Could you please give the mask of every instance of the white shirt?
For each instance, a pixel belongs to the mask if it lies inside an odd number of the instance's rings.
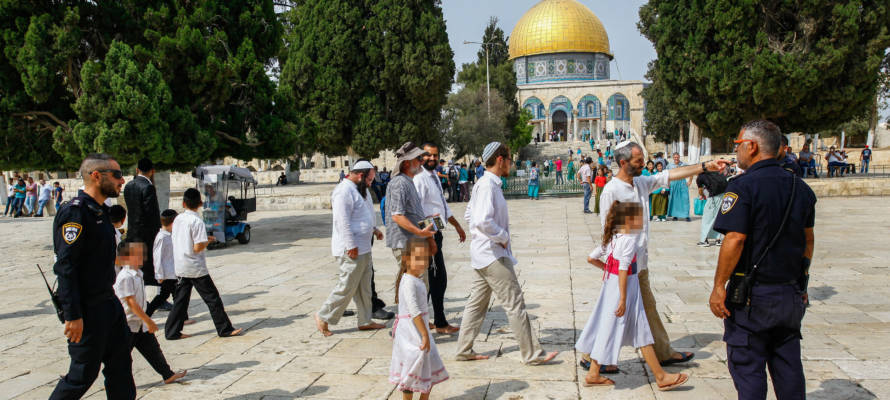
[[[49,201],[52,197],[52,187],[48,182],[47,184],[41,185],[39,189],[39,192],[38,201]]]
[[[453,214],[444,197],[440,179],[438,177],[435,170],[431,171],[424,170],[412,178],[419,197],[421,201],[422,208],[425,216],[430,216],[438,214],[442,217],[443,221],[447,221]],[[438,227],[434,226],[433,231],[438,230]]]
[[[638,234],[621,234],[619,233],[614,235],[609,244],[604,249],[601,245],[594,248],[594,250],[589,254],[589,258],[600,260],[611,255],[615,260],[619,262],[619,270],[628,270],[633,261],[633,259],[637,252]],[[639,267],[639,258],[638,265]]]
[[[175,275],[179,277],[192,278],[197,278],[209,275],[209,272],[206,266],[205,254],[206,250],[199,253],[194,253],[194,245],[201,243],[208,242],[206,227],[202,219],[196,211],[187,210],[175,218],[173,225],[172,239],[175,271]]]
[[[834,152],[830,152],[828,155],[827,160],[828,158],[828,162],[842,162],[842,160],[838,153]]]
[[[590,164],[584,164],[584,166],[580,168],[579,172],[581,184],[589,182],[588,181],[591,183],[593,182],[591,178],[592,172],[590,166]]]
[[[501,189],[501,178],[487,170],[473,187],[472,195],[466,209],[465,218],[467,220],[472,239],[470,248],[471,266],[476,269],[485,268],[500,258],[507,257],[514,265],[518,262],[512,255],[507,204]]]
[[[146,305],[146,299],[144,286],[143,273],[141,270],[135,270],[128,266],[124,266],[118,274],[113,287],[116,295],[121,302],[126,315],[127,324],[132,332],[138,332],[142,327],[147,333],[148,329],[144,323],[131,309],[124,299],[131,296],[135,299],[136,303],[145,311]]]
[[[7,188],[7,197],[14,197],[15,194],[14,189],[14,185],[8,185]]]
[[[176,279],[175,264],[173,253],[173,249],[172,234],[162,227],[155,238],[153,244],[153,260],[155,279],[160,280],[165,280]]]
[[[600,212],[601,226],[605,226],[605,220],[614,201],[629,202],[637,202],[641,204],[643,209],[643,228],[637,239],[639,251],[637,264],[640,271],[647,269],[649,225],[649,195],[654,191],[660,188],[667,188],[670,182],[668,171],[663,171],[651,176],[638,176],[633,178],[633,186],[618,178],[610,180],[603,189],[600,202]]]
[[[345,252],[357,247],[359,256],[371,252],[371,241],[376,222],[372,203],[369,196],[362,197],[356,184],[348,179],[343,179],[336,187],[332,193],[331,200],[333,215],[331,246],[332,255],[336,257],[344,256]]]

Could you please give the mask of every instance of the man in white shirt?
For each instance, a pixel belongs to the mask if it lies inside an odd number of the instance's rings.
[[[371,322],[372,312],[371,291],[372,273],[371,260],[372,234],[380,241],[384,236],[376,227],[376,220],[369,191],[370,183],[369,175],[374,166],[370,162],[362,160],[353,164],[350,171],[333,191],[331,198],[333,213],[333,224],[331,244],[331,251],[340,267],[339,281],[315,316],[317,328],[325,337],[333,334],[328,328],[329,324],[337,325],[351,299],[355,302],[358,326],[359,330],[385,329],[385,325]]]
[[[578,177],[584,189],[583,213],[590,214],[593,212],[589,209],[589,204],[592,192],[592,174],[591,167],[592,159],[588,157],[587,159],[582,158],[581,161],[583,165],[578,172]]]
[[[521,288],[514,270],[516,260],[512,255],[507,204],[501,189],[501,177],[508,176],[512,163],[512,158],[507,147],[499,142],[492,142],[485,147],[482,158],[487,170],[474,187],[465,215],[472,237],[470,253],[474,275],[470,296],[465,306],[459,338],[456,360],[461,361],[482,360],[490,357],[477,354],[473,349],[473,342],[479,332],[487,311],[492,293],[503,306],[507,314],[512,331],[519,343],[522,362],[531,365],[540,365],[553,359],[559,352],[545,353],[532,331]]]
[[[426,143],[421,147],[426,152],[423,156],[423,170],[412,178],[422,205],[423,211],[426,216],[437,216],[451,224],[458,234],[460,242],[464,242],[466,238],[465,233],[453,214],[446,202],[440,180],[435,170],[439,160],[439,149],[437,145],[432,143]],[[447,273],[442,250],[443,235],[441,230],[434,226],[435,233],[434,238],[437,250],[431,260],[428,271],[429,287],[429,294],[433,305],[435,330],[441,334],[454,334],[460,329],[449,324],[445,315],[444,304],[444,296],[447,286]]]
[[[39,180],[38,197],[38,203],[36,217],[43,217],[43,210],[46,209],[48,210],[48,215],[51,216],[55,215],[54,208],[51,203],[52,197],[52,186],[47,183],[44,178]]]
[[[618,144],[613,155],[620,166],[616,177],[606,184],[601,195],[600,218],[603,226],[614,201],[627,202],[637,202],[643,205],[644,215],[649,215],[649,194],[660,188],[667,188],[671,181],[689,178],[706,171],[723,171],[730,163],[726,160],[715,160],[699,164],[675,168],[650,176],[641,176],[642,170],[645,164],[642,149],[637,143],[625,142]],[[642,232],[639,236],[639,247],[644,250],[637,257],[638,275],[642,298],[648,321],[654,338],[656,355],[663,365],[689,361],[695,356],[692,352],[678,353],[671,348],[669,339],[656,308],[655,299],[649,283],[647,264],[648,259],[649,221],[644,217]],[[606,371],[613,372],[607,368],[613,366],[606,366]],[[586,360],[582,360],[582,365]]]

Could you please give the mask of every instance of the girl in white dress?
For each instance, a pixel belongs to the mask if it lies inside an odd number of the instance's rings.
[[[646,362],[652,370],[661,391],[673,389],[685,383],[688,378],[685,374],[665,374],[656,357],[653,346],[654,341],[648,323],[640,292],[637,270],[638,235],[643,225],[643,207],[638,203],[614,201],[606,218],[602,244],[589,255],[588,262],[604,270],[604,281],[597,304],[575,346],[578,351],[590,354],[591,364],[583,386],[599,386],[614,385],[614,381],[600,375],[600,365],[617,365],[621,347],[627,345],[640,349]],[[606,263],[600,260],[603,256],[607,256]]]
[[[422,239],[413,239],[409,241],[402,259],[401,268],[404,273],[398,289],[399,298],[397,318],[393,330],[393,347],[389,381],[403,392],[403,399],[413,399],[413,392],[419,392],[421,400],[428,399],[432,386],[448,379],[448,374],[440,357],[434,340],[427,327],[428,311],[427,292],[421,276],[427,270],[431,253],[426,240]]]

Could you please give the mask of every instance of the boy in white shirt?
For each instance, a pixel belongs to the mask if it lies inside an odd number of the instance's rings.
[[[170,209],[162,211],[160,220],[162,226],[155,238],[153,244],[153,262],[155,279],[161,284],[158,293],[147,306],[146,312],[150,317],[160,307],[165,304],[168,298],[174,294],[177,280],[174,263],[172,237],[172,231],[173,223],[177,215],[177,211]],[[195,322],[186,318],[185,326]]]
[[[165,337],[169,340],[175,340],[191,336],[181,332],[187,318],[187,313],[192,287],[196,289],[209,310],[219,337],[228,337],[240,335],[242,330],[233,327],[226,313],[218,291],[209,275],[204,252],[211,241],[216,241],[213,237],[208,238],[205,224],[198,211],[202,204],[200,192],[194,188],[188,188],[183,195],[183,205],[186,211],[175,218],[172,228],[172,239],[175,271],[178,281],[175,289],[173,309],[169,312],[165,327]]]
[[[123,243],[120,247],[119,245],[117,258],[123,266],[121,271],[117,276],[113,288],[124,309],[128,325],[131,332],[130,339],[130,352],[135,347],[157,373],[161,375],[165,384],[173,383],[186,375],[187,371],[173,372],[163,354],[154,333],[158,328],[154,321],[143,311],[146,303],[143,275],[141,269],[144,257],[144,246],[141,242]]]

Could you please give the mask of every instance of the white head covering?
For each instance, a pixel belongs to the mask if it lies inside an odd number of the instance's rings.
[[[495,152],[502,144],[496,141],[492,142],[485,146],[482,156],[482,162],[485,164],[491,157]]]
[[[351,167],[350,171],[365,170],[374,168],[372,164],[368,161],[364,160],[357,162]]]

